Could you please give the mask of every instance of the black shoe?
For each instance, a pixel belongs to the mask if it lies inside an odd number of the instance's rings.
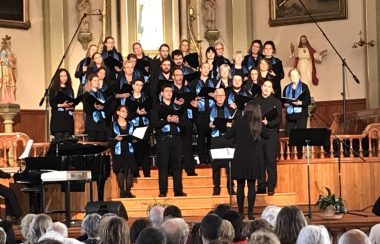
[[[249,212],[248,215],[248,219],[250,220],[254,220],[255,218],[253,213],[251,212]]]
[[[266,193],[266,189],[264,188],[258,188],[256,192],[258,194],[265,194]]]
[[[238,195],[237,194],[235,191],[234,189],[230,194],[230,191],[228,191],[228,194],[234,195]]]
[[[195,172],[190,172],[192,173],[187,173],[187,176],[197,176],[199,175]]]
[[[136,196],[131,193],[132,192],[127,192],[126,194],[126,198],[135,198]]]
[[[161,193],[160,192],[159,197],[166,197],[167,195],[167,193]]]
[[[268,196],[273,196],[275,194],[275,190],[274,189],[272,190],[268,190]]]
[[[214,188],[213,193],[212,195],[216,196],[220,195],[220,189],[215,189]]]
[[[120,198],[126,198],[127,196],[127,195],[126,191],[120,191]]]
[[[177,197],[183,197],[187,196],[187,194],[183,192],[176,194],[175,192],[174,196]]]

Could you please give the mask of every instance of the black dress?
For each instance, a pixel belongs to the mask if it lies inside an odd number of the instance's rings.
[[[237,118],[234,122],[232,128],[227,129],[226,137],[230,138],[234,138],[235,149],[234,158],[232,163],[231,168],[232,179],[237,180],[244,179],[251,180],[258,179],[259,175],[259,162],[263,160],[263,148],[262,144],[260,140],[255,141],[249,131],[249,126],[247,120],[244,118]]]
[[[51,89],[49,92],[49,97],[52,116],[51,114],[50,129],[52,136],[56,133],[69,133],[70,135],[74,134],[74,125],[73,112],[71,111],[67,111],[63,108],[58,108],[58,103],[54,102],[52,99],[54,98],[58,91],[56,90]],[[72,88],[65,87],[59,89],[66,94],[71,97],[73,97],[73,92]]]

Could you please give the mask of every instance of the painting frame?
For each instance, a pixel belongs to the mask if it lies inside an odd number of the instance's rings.
[[[299,24],[308,23],[313,22],[298,0],[291,0],[287,1],[281,0],[269,0],[269,8],[270,14],[269,23],[270,27]],[[309,9],[313,17],[317,22],[334,20],[347,19],[347,0],[303,0],[303,2],[308,9],[311,3],[310,1],[313,1],[313,5],[315,10]]]
[[[9,28],[23,29],[26,30],[30,28],[31,26],[30,22],[29,7],[29,0],[20,0],[20,2],[12,1],[12,3],[7,6],[9,8],[2,11],[0,11],[0,27]],[[15,18],[9,16],[9,11],[10,9],[12,13],[14,13]]]

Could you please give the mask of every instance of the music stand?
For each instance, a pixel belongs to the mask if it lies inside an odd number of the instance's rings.
[[[289,146],[306,146],[307,169],[308,189],[308,215],[310,220],[312,217],[311,211],[311,207],[310,172],[310,146],[328,146],[330,142],[330,137],[331,133],[330,129],[324,128],[303,128],[301,129],[292,129],[290,132],[289,142]]]

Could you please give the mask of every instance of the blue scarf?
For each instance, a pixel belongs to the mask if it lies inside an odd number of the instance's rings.
[[[104,111],[95,110],[92,114],[93,120],[96,124],[97,123],[101,121],[101,119],[105,119],[105,115]],[[104,102],[105,100],[105,99],[102,93],[98,91],[99,92],[89,91],[90,95],[98,99],[99,101]]]
[[[205,111],[206,105],[205,103],[208,102],[209,104],[209,108],[210,108],[214,105],[214,101],[213,99],[209,99],[201,98],[202,99],[198,100],[198,111],[203,112]],[[208,79],[204,84],[202,80],[198,80],[195,90],[196,90],[196,94],[198,94],[203,86],[210,87],[214,87],[214,84],[212,80],[210,79]]]
[[[115,144],[114,149],[114,154],[116,155],[120,155],[122,154],[121,147],[121,141],[117,141]],[[113,122],[113,131],[115,135],[121,135],[120,130],[120,128],[117,122]],[[129,135],[131,135],[133,132],[133,128],[132,124],[128,122],[127,125],[127,130]],[[133,149],[132,143],[128,142],[128,152],[129,154],[133,154],[134,150]]]
[[[217,105],[213,106],[210,112],[210,122],[213,122],[217,116]],[[232,114],[231,116],[230,112],[226,106],[223,106],[224,114],[224,118],[231,118]],[[219,130],[215,128],[213,128],[211,132],[211,137],[217,137],[221,135]]]
[[[299,81],[296,87],[294,96],[293,98],[293,93],[292,84],[289,84],[286,88],[286,98],[293,99],[297,98],[302,92],[302,83],[303,82]],[[287,114],[300,113],[302,112],[302,107],[295,107],[290,104],[289,105],[286,109]]]
[[[137,116],[133,119],[131,121],[135,127],[138,127],[140,123],[140,121],[141,119],[144,126],[150,125],[149,124],[149,119],[148,117],[144,115],[145,116]],[[141,97],[141,103],[145,102],[146,100],[146,98],[144,94],[142,92]],[[132,101],[136,101],[136,100],[133,96],[132,94],[130,97],[129,95],[129,99]]]

